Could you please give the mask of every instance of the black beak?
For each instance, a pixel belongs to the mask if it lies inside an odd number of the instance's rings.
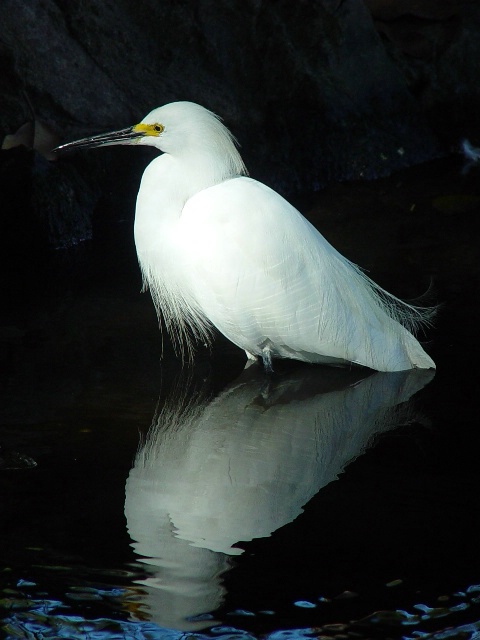
[[[140,138],[144,137],[145,133],[141,131],[135,131],[135,127],[130,127],[125,129],[89,137],[67,143],[59,146],[53,149],[53,152],[60,152],[79,149],[92,148],[104,146],[131,144]]]

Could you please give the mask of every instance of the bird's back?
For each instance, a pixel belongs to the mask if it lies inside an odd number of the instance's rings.
[[[421,311],[402,303],[379,288],[355,266],[338,253],[298,211],[276,193],[264,185],[248,178],[236,178],[199,192],[186,203],[179,224],[179,231],[188,267],[191,292],[206,318],[229,339],[252,355],[262,357],[267,349],[272,357],[286,357],[311,362],[345,363],[352,362],[383,371],[405,370],[413,367],[430,368],[435,365],[415,338],[398,320],[421,319]]]

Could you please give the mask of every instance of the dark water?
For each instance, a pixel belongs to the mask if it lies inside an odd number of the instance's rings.
[[[336,186],[322,194],[311,218],[346,255],[369,269],[372,276],[399,295],[411,297],[433,282],[432,300],[444,302],[434,329],[428,331],[426,347],[438,364],[437,373],[384,374],[284,365],[270,378],[254,368],[243,372],[244,358],[235,348],[219,339],[212,354],[201,350],[194,369],[182,369],[166,341],[163,352],[150,299],[142,295],[129,222],[109,221],[90,244],[40,260],[12,259],[12,271],[3,276],[6,306],[0,331],[1,392],[0,427],[0,633],[6,638],[183,638],[187,636],[242,638],[480,638],[480,492],[477,329],[479,316],[478,169],[462,175],[459,162],[440,161],[376,183]]]

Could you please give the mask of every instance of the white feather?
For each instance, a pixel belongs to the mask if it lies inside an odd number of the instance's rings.
[[[213,114],[192,103],[174,103],[153,111],[143,122],[161,122],[166,128],[159,138],[144,138],[146,142],[154,141],[165,154],[152,162],[146,170],[138,196],[135,226],[135,237],[140,264],[158,313],[163,315],[166,325],[181,355],[191,354],[195,340],[210,342],[212,325],[251,356],[287,357],[305,361],[338,364],[352,362],[383,371],[391,371],[436,366],[409,331],[430,319],[433,311],[404,303],[379,287],[356,266],[339,254],[301,214],[278,194],[261,183],[243,176],[244,166],[229,132]]]
[[[410,331],[431,320],[433,311],[406,304],[376,285],[355,265],[339,254],[301,214],[278,194],[266,186],[249,178],[230,132],[213,113],[194,103],[178,102],[155,109],[140,124],[128,129],[83,139],[58,148],[81,148],[117,144],[142,144],[156,147],[165,154],[151,161],[144,173],[138,195],[135,220],[135,240],[145,288],[149,288],[156,308],[182,358],[193,357],[195,342],[210,343],[214,327],[246,352],[250,359],[262,358],[267,369],[271,368],[271,359],[277,357],[335,364],[355,363],[382,371],[436,367]]]

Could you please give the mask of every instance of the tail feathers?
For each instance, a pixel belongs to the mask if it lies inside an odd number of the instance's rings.
[[[378,364],[372,368],[387,371],[392,371],[412,368],[427,369],[435,369],[435,364],[422,347],[414,335],[420,331],[431,326],[438,309],[438,306],[423,307],[408,303],[398,298],[381,287],[367,276],[357,265],[343,258],[343,263],[347,266],[349,281],[356,281],[360,292],[355,301],[363,309],[365,318],[375,318],[383,328],[383,336],[378,342],[381,350],[372,349],[373,360]]]
[[[413,368],[426,369],[435,369],[436,365],[432,359],[424,350],[416,338],[410,334],[405,342],[405,346],[407,351],[408,356]]]

